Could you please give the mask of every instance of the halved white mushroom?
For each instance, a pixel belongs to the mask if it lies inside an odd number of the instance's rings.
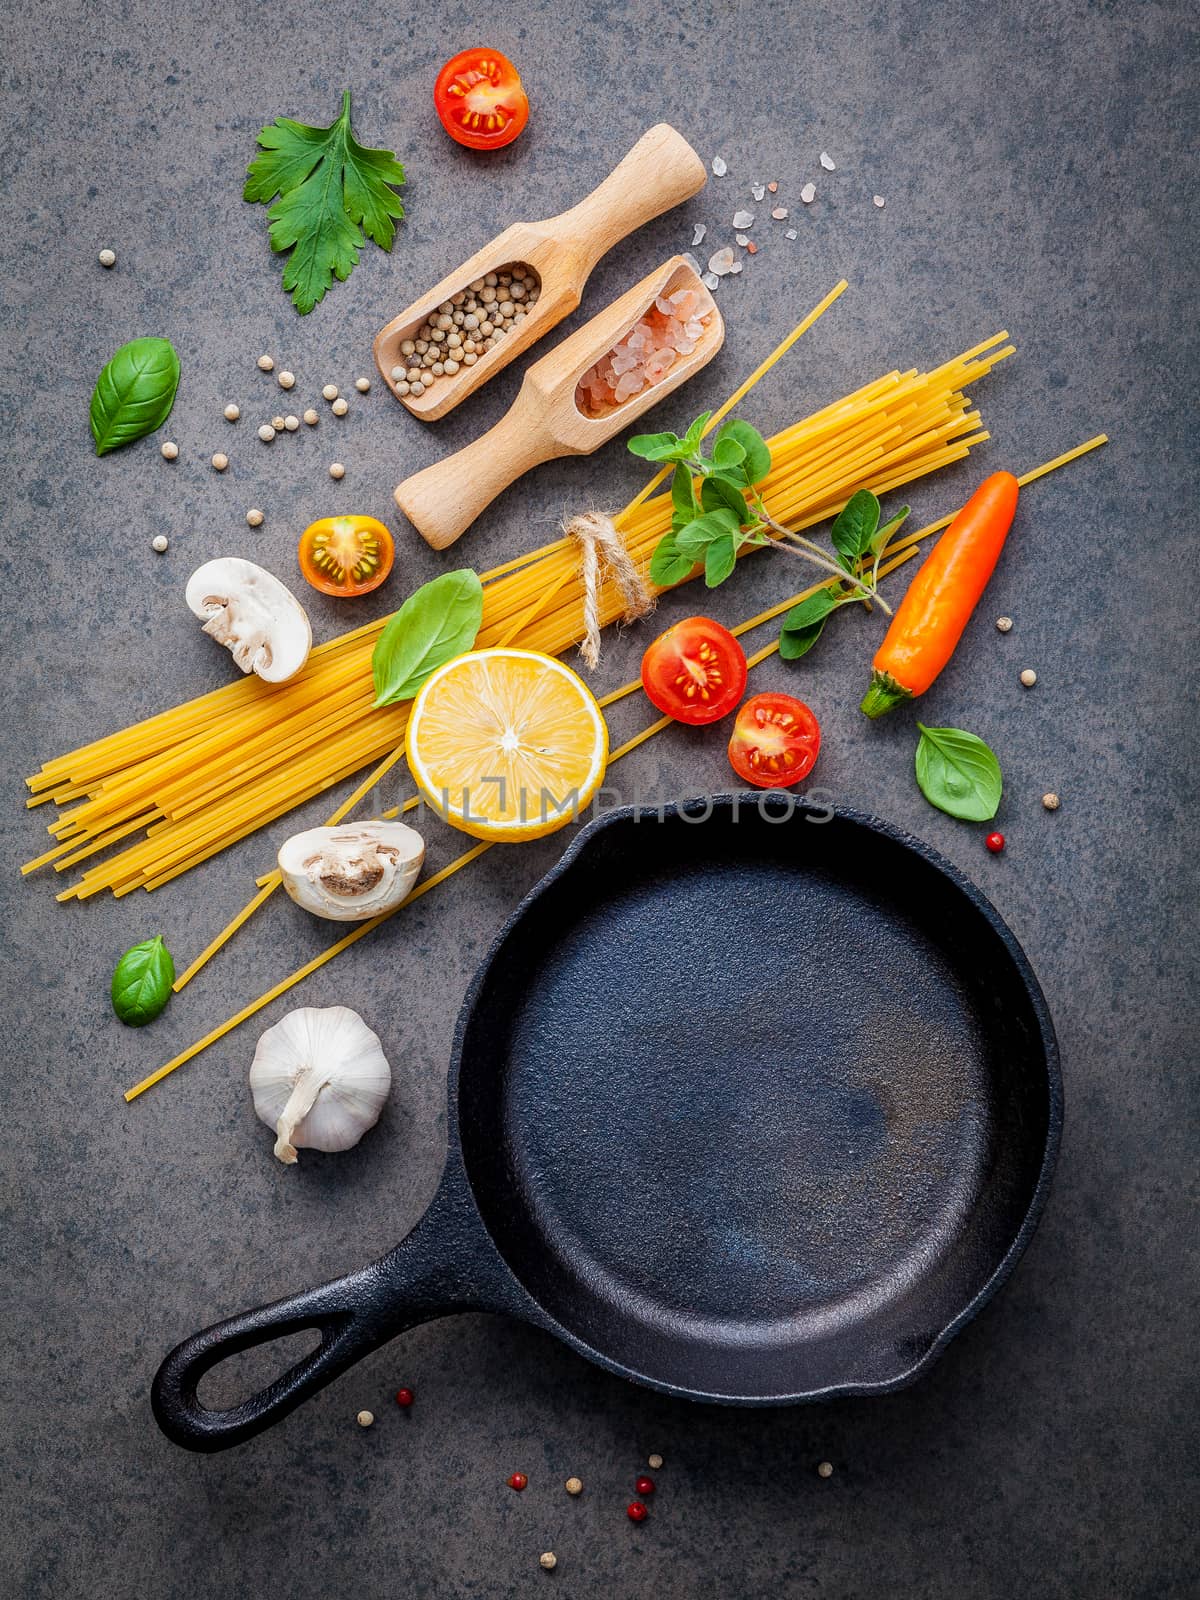
[[[361,921],[399,906],[415,885],[424,857],[424,843],[418,832],[402,823],[378,821],[311,829],[288,839],[278,852],[278,863],[287,894],[302,908],[324,919],[339,921]]]
[[[305,664],[313,638],[306,613],[287,587],[264,568],[238,557],[212,559],[196,570],[187,581],[186,602],[190,610],[204,622],[204,632],[229,649],[235,661],[244,673],[254,672],[267,682],[282,682],[294,676]]]

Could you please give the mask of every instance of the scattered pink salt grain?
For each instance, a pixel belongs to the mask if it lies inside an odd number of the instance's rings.
[[[816,196],[816,187],[814,183],[810,182],[804,185],[801,191],[800,196],[802,202],[807,205],[812,203]]]
[[[707,230],[705,224],[698,223],[694,225],[694,233],[692,243],[693,247],[698,246],[702,243]]]
[[[711,163],[711,168],[714,174],[719,177],[724,176],[727,171],[727,165],[724,159],[719,156],[713,156]]]
[[[769,192],[773,194],[778,191],[778,181],[772,181],[767,186]]]
[[[725,247],[711,255],[708,264],[708,270],[720,277],[732,271],[735,264],[733,249],[729,247]]]
[[[873,203],[876,208],[883,208],[886,202],[884,197],[880,195],[873,195]]]
[[[712,312],[711,305],[694,289],[682,289],[670,295],[661,295],[633,328],[578,381],[575,403],[585,415],[598,418],[643,390],[664,381],[678,359],[693,353]]]
[[[834,162],[827,152],[822,151],[819,158],[821,167],[826,170],[831,172],[837,170]]]
[[[788,208],[781,206],[773,208],[771,215],[774,220],[783,220],[787,218],[788,214]]]
[[[744,209],[739,209],[734,215],[732,221],[733,225],[736,230],[744,230],[752,226],[755,219],[753,213]]]
[[[740,247],[745,248],[749,243],[748,235],[744,233],[739,233],[735,235],[735,243]]]

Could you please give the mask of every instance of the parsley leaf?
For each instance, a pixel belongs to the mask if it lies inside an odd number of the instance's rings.
[[[346,91],[338,119],[327,128],[312,127],[280,116],[256,136],[262,152],[249,165],[243,199],[269,205],[270,243],[275,252],[293,251],[283,272],[283,285],[301,314],[307,314],[323,298],[334,278],[344,282],[358,260],[364,233],[386,251],[391,249],[395,234],[395,221],[405,214],[395,188],[405,182],[404,169],[391,151],[362,146],[353,137],[350,118],[350,93]]]

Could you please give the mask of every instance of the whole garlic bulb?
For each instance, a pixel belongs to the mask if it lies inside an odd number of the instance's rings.
[[[273,1154],[288,1165],[296,1162],[298,1147],[333,1152],[349,1149],[377,1122],[390,1088],[391,1072],[379,1039],[356,1012],[342,1005],[326,1008],[304,1007],[292,1011],[260,1036],[249,1076],[256,1114],[278,1134]]]

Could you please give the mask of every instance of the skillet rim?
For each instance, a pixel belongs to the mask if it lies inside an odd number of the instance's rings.
[[[1007,1282],[1032,1239],[1045,1209],[1058,1160],[1065,1112],[1060,1049],[1047,1001],[1022,945],[991,901],[964,872],[923,839],[876,815],[834,803],[815,803],[779,790],[733,790],[654,805],[625,804],[590,820],[580,829],[559,858],[514,906],[474,971],[456,1021],[447,1076],[448,1157],[456,1161],[481,1228],[534,1315],[528,1318],[601,1368],[657,1392],[704,1403],[757,1408],[822,1402],[839,1398],[893,1393],[909,1387],[937,1362],[950,1344]],[[466,1034],[480,994],[500,950],[523,919],[528,909],[566,873],[604,830],[635,818],[665,822],[698,807],[729,809],[735,804],[758,804],[773,794],[788,799],[794,808],[782,825],[791,826],[807,814],[818,813],[870,830],[913,853],[942,874],[981,914],[1003,945],[1027,994],[1038,1028],[1048,1096],[1046,1134],[1036,1182],[1021,1223],[993,1272],[966,1305],[941,1329],[922,1355],[902,1372],[875,1382],[849,1382],[788,1394],[751,1396],[704,1391],[652,1377],[628,1366],[582,1338],[548,1311],[518,1277],[491,1231],[476,1196],[462,1141],[459,1083]]]

